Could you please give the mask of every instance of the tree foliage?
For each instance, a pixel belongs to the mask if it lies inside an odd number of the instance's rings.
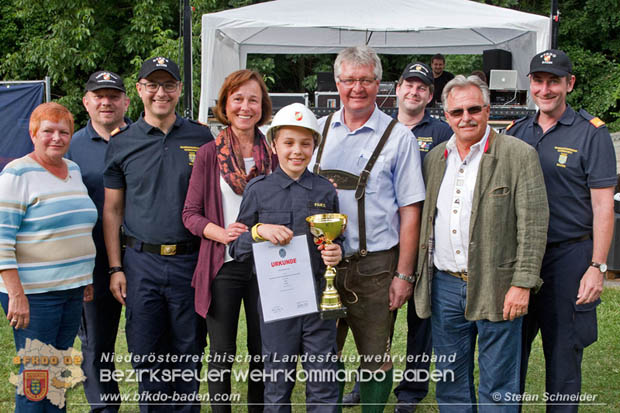
[[[161,53],[178,60],[178,5],[176,1],[152,0],[95,2],[87,0],[73,0],[69,8],[64,0],[1,0],[3,6],[14,12],[0,16],[0,27],[15,27],[18,33],[13,44],[3,44],[0,74],[4,79],[17,80],[42,79],[47,75],[51,79],[52,97],[68,107],[77,117],[78,123],[83,124],[86,118],[81,102],[84,85],[90,73],[103,69],[115,71],[125,78],[125,85],[134,102],[131,115],[135,117],[139,112],[134,86],[135,76],[143,59]]]
[[[616,131],[620,130],[620,67],[618,61],[620,57],[620,38],[617,34],[620,29],[620,10],[617,0],[561,0],[559,4],[560,17],[558,47],[568,53],[572,60],[577,81],[574,91],[568,97],[569,103],[576,108],[582,107],[591,113],[600,117],[607,122],[610,130]],[[504,4],[511,8],[526,12],[535,13],[548,16],[551,12],[551,2],[547,0],[521,0],[515,4]],[[486,3],[500,5],[513,0],[487,0]]]
[[[136,118],[142,109],[134,87],[139,66],[144,59],[157,55],[166,55],[180,63],[182,52],[180,22],[181,0],[109,0],[105,2],[77,0],[68,3],[62,0],[0,0],[0,78],[7,80],[31,80],[51,76],[53,98],[68,106],[76,116],[79,126],[84,124],[86,116],[81,104],[84,84],[89,74],[98,69],[112,70],[123,76],[132,102],[129,116]],[[572,106],[582,107],[606,120],[613,129],[620,129],[620,91],[619,80],[620,37],[616,35],[620,27],[620,10],[616,0],[561,0],[560,5],[561,17],[559,47],[568,51],[574,62],[578,81],[576,89],[569,97]],[[247,66],[260,70],[271,90],[282,92],[314,91],[316,87],[316,72],[330,71],[334,55],[250,55]],[[259,3],[255,0],[193,0],[193,86],[195,107],[199,96],[200,82],[200,27],[202,14]],[[477,0],[484,3],[545,15],[550,13],[550,0]],[[394,56],[381,56],[384,67],[384,79],[395,80],[408,62],[414,60],[429,61],[430,56]],[[448,57],[447,71],[466,74],[481,67],[481,56],[461,56]]]

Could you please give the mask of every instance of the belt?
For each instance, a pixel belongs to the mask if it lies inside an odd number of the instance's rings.
[[[454,272],[445,270],[439,270],[460,279],[465,282],[469,281],[468,280],[468,275],[467,271],[458,272]]]
[[[580,237],[575,238],[557,242],[551,242],[546,244],[546,248],[549,249],[556,248],[565,245],[567,245],[591,239],[591,234],[587,234]]]
[[[131,236],[126,236],[126,245],[137,250],[160,255],[165,256],[191,254],[199,249],[199,242],[194,241],[190,241],[173,244],[151,244],[143,242]]]

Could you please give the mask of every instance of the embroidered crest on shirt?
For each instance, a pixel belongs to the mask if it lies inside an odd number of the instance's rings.
[[[554,149],[559,152],[558,160],[556,164],[556,166],[564,168],[566,168],[566,164],[569,158],[569,156],[573,154],[578,152],[578,150],[572,148],[562,147],[555,146]]]
[[[196,156],[196,152],[198,151],[199,147],[195,146],[180,146],[180,150],[181,149],[188,153],[188,157],[189,165],[193,166]]]
[[[425,152],[427,152],[431,149],[432,145],[432,137],[417,137],[417,141],[419,146],[419,150]]]

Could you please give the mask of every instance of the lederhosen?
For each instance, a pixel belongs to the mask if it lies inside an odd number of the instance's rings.
[[[326,120],[313,172],[332,180],[337,184],[338,189],[355,190],[355,199],[357,200],[359,239],[359,248],[355,254],[345,257],[337,267],[336,288],[348,309],[346,319],[338,319],[338,349],[342,351],[349,326],[353,332],[359,355],[381,355],[383,360],[365,360],[362,357],[361,368],[377,371],[384,363],[384,357],[390,353],[391,339],[394,319],[393,313],[389,311],[389,287],[398,262],[398,245],[386,251],[368,252],[367,247],[365,215],[365,188],[373,167],[398,120],[394,120],[389,124],[359,176],[345,171],[333,169],[322,171],[320,164],[333,112]]]

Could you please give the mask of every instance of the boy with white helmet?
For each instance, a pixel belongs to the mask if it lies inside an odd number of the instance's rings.
[[[334,244],[316,247],[305,218],[315,214],[334,213],[339,211],[337,194],[331,182],[307,169],[315,148],[320,142],[321,137],[316,118],[312,112],[302,104],[296,103],[282,108],[274,117],[266,136],[279,160],[279,167],[271,175],[257,177],[246,186],[237,221],[253,229],[243,234],[231,244],[230,253],[238,261],[252,259],[252,246],[254,242],[268,241],[278,245],[285,245],[296,235],[306,234],[317,294],[323,290],[325,265],[335,266],[342,259],[342,251],[338,239]],[[317,313],[286,319],[264,324],[261,314],[261,332],[265,371],[265,412],[291,412],[290,398],[295,382],[296,356],[301,355],[304,369],[308,372],[306,386],[306,403],[308,412],[337,412],[338,388],[334,379],[337,368],[336,320],[322,320]]]

